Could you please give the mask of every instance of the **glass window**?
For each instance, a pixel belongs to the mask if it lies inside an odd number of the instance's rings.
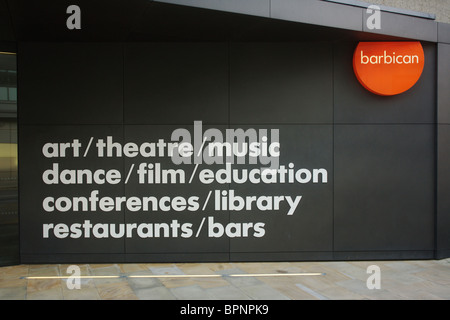
[[[13,87],[9,87],[11,88],[8,88],[8,93],[9,101],[17,101],[17,88]]]
[[[16,57],[14,54],[0,54],[0,266],[20,264],[19,241],[18,214],[18,188],[17,134],[17,90]]]
[[[4,87],[0,87],[0,100],[4,101],[8,101],[8,88]]]

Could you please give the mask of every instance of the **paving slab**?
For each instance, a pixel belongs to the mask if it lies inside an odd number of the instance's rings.
[[[450,300],[450,259],[442,260],[388,261],[287,262],[253,263],[203,263],[101,264],[80,264],[81,275],[87,277],[80,279],[81,289],[68,289],[67,279],[55,279],[54,276],[65,276],[68,265],[63,264],[21,265],[0,268],[0,300],[125,300],[129,299],[154,300],[288,300],[427,300]],[[365,283],[371,274],[366,271],[369,265],[376,265],[380,267],[381,288],[370,290]],[[304,272],[319,272],[320,276],[297,275]],[[38,279],[27,279],[28,276],[47,277]],[[103,280],[102,276],[116,276]],[[183,275],[183,277],[169,277],[172,275]]]

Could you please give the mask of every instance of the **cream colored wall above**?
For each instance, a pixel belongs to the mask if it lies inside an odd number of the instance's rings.
[[[436,21],[441,22],[450,23],[450,0],[367,0],[367,2],[374,4],[382,5],[390,7],[399,8],[415,11],[426,13],[435,14],[436,16]]]

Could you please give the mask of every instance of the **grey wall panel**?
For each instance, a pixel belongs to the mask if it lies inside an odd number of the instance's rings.
[[[165,3],[182,5],[191,6],[208,9],[224,11],[236,13],[246,14],[260,16],[265,17],[269,17],[270,13],[270,0],[249,0],[245,1],[237,0],[226,1],[214,0],[199,0],[155,0],[155,2],[161,2]]]
[[[450,24],[446,23],[438,23],[438,41],[439,43],[443,43],[450,44]]]
[[[444,44],[438,44],[437,48],[438,52],[437,54],[438,58],[437,63],[437,79],[438,77],[437,90],[438,94],[437,101],[437,109],[438,111],[437,120],[439,124],[450,124],[450,76],[449,78],[450,70],[450,45]]]
[[[123,254],[114,254],[92,253],[82,254],[72,253],[64,254],[66,253],[56,254],[21,254],[21,263],[38,264],[46,264],[44,263],[53,264],[59,263],[70,264],[78,264],[89,263],[93,264],[98,263],[127,263],[126,256]],[[69,274],[66,275],[70,276]]]
[[[339,251],[363,251],[434,250],[434,215],[435,205],[434,201],[435,183],[435,138],[433,125],[336,125],[334,157],[335,161],[334,220],[334,250]]]
[[[450,66],[449,62],[450,54],[450,45],[440,43],[437,47],[438,49],[438,82],[437,86],[438,100],[437,108],[438,112],[437,120],[438,124],[437,129],[437,204],[436,227],[436,254],[438,258],[447,257],[450,255],[450,204],[448,200],[449,180],[450,166],[449,168],[450,158],[449,150],[450,136],[449,126],[450,120],[450,96],[449,92],[450,84],[449,78]]]
[[[392,250],[382,251],[374,250],[369,251],[355,251],[337,252],[333,252],[333,260],[348,261],[356,261],[367,260],[371,261],[390,260],[418,260],[435,259],[435,255],[433,250],[412,250],[414,251],[402,250],[398,251]]]
[[[218,43],[157,43],[153,44],[125,44],[125,75],[125,108],[124,115],[126,124],[191,124],[196,120],[201,120],[206,123],[225,124],[228,120],[228,49],[226,44]]]
[[[332,252],[319,252],[315,251],[313,252],[232,252],[230,255],[230,261],[258,262],[263,261],[270,261],[268,262],[277,261],[329,261],[334,259]]]
[[[131,263],[135,263],[139,261],[145,261],[151,263],[169,263],[180,262],[187,263],[191,262],[195,263],[210,262],[230,262],[230,256],[228,252],[222,253],[207,252],[205,253],[166,253],[146,254],[142,254],[128,253],[124,256],[125,262]]]
[[[117,170],[123,177],[123,158],[98,158],[95,144],[95,140],[104,138],[108,135],[114,136],[116,140],[122,142],[122,127],[113,125],[107,126],[35,126],[23,125],[19,127],[20,181],[20,225],[21,255],[40,254],[66,254],[75,253],[84,254],[91,253],[102,254],[123,253],[125,241],[121,238],[96,239],[93,235],[93,227],[88,233],[72,238],[76,231],[61,229],[61,239],[55,236],[56,225],[62,223],[69,227],[75,223],[84,224],[87,219],[93,225],[97,223],[107,224],[112,223],[122,223],[124,219],[123,210],[104,212],[100,211],[99,202],[92,206],[90,200],[86,204],[86,208],[79,202],[79,210],[74,209],[75,197],[82,197],[89,198],[92,192],[98,191],[98,198],[106,196],[115,197],[124,194],[124,187],[122,182],[115,184],[97,182],[87,183],[86,177],[83,177],[83,184],[71,179],[77,173],[73,171],[88,169],[92,172],[99,170]],[[73,143],[77,138],[81,146],[76,157],[69,147],[65,156],[51,157],[44,156],[43,150],[46,143]],[[51,208],[55,208],[57,201],[63,209],[51,211],[44,208],[44,201],[48,196],[53,198],[49,204]],[[44,236],[44,224],[53,224],[53,228],[48,232],[48,237]],[[55,148],[48,148],[49,152],[56,156]],[[93,141],[88,148],[91,137]],[[64,178],[71,181],[63,182]],[[49,181],[44,180],[44,174]],[[59,168],[54,167],[55,163]]]
[[[437,144],[438,148],[437,152],[438,156],[437,175],[437,217],[436,224],[437,228],[436,241],[437,241],[436,246],[437,254],[439,258],[448,257],[450,253],[450,203],[448,195],[450,188],[450,152],[449,148],[450,142],[450,125],[447,124],[443,125],[438,125],[437,138],[438,142]]]
[[[230,210],[230,221],[240,223],[264,223],[264,237],[253,237],[251,232],[248,237],[230,238],[231,254],[246,253],[250,256],[255,253],[274,253],[325,252],[332,252],[333,175],[333,134],[332,125],[276,125],[264,126],[258,125],[251,128],[260,129],[279,129],[280,155],[276,169],[285,168],[288,173],[276,175],[277,183],[231,183],[229,192],[233,191],[234,195],[243,199],[250,197],[257,197],[251,207],[241,210]],[[304,169],[313,173],[315,169],[324,169],[325,175],[319,175],[316,183],[312,180],[302,183],[295,179],[291,181],[289,177],[292,173],[297,173]],[[238,170],[240,176],[243,169],[252,170],[262,168],[261,164],[252,165],[248,164],[234,164],[232,168]],[[285,198],[280,203],[279,208],[275,208],[275,197],[281,197]],[[266,211],[264,197],[271,203],[273,209]],[[287,201],[296,201],[297,198],[299,202],[294,208]],[[260,201],[263,205],[258,207],[255,202]],[[307,178],[305,173],[302,177]]]
[[[228,210],[216,211],[214,203],[214,190],[228,189],[228,183],[224,185],[216,183],[204,184],[199,181],[199,175],[203,169],[210,169],[216,171],[223,165],[208,165],[203,162],[197,166],[192,162],[184,164],[175,164],[170,157],[166,156],[148,158],[140,156],[126,159],[125,166],[127,172],[134,166],[133,172],[125,187],[125,194],[127,198],[134,197],[155,197],[159,204],[165,199],[164,205],[158,205],[155,209],[151,206],[147,209],[141,208],[136,211],[126,210],[125,219],[126,223],[152,224],[152,229],[156,230],[155,224],[167,224],[171,226],[170,231],[165,233],[161,232],[159,236],[154,233],[152,237],[140,236],[136,235],[126,239],[126,252],[132,254],[151,255],[163,257],[165,255],[169,256],[205,253],[218,254],[229,254],[229,240],[226,236],[215,238],[209,236],[209,218],[212,217],[215,223],[227,224],[229,220]],[[183,128],[194,134],[193,125],[182,126],[168,125],[134,125],[125,127],[125,141],[132,141],[139,144],[165,139],[165,141],[171,141],[171,133],[178,128]],[[148,180],[149,174],[145,174],[145,179],[140,179],[136,171],[142,164],[151,165],[154,179]],[[178,174],[174,180],[172,175],[168,176],[167,182],[156,180],[157,172],[161,172],[161,178],[165,175],[164,170],[177,170]],[[174,201],[180,201],[179,209],[175,209]],[[213,126],[223,132],[226,126]],[[208,130],[209,126],[202,126],[203,130]],[[190,232],[182,230],[184,227],[189,228]],[[195,139],[192,135],[192,144]],[[156,165],[162,170],[156,169]]]
[[[362,20],[363,9],[350,6],[344,6],[332,3],[326,3],[321,1],[309,0],[298,1],[294,0],[271,0],[271,17],[277,19],[289,20],[304,23],[308,23],[345,29],[361,31],[363,26],[361,24]]]
[[[330,44],[326,43],[232,43],[230,50],[230,120],[232,124],[238,124],[279,123],[283,124],[296,123],[332,123],[332,49]]]
[[[364,88],[358,81],[354,73],[352,64],[354,51],[358,43],[342,42],[335,45],[334,66],[334,93],[335,123],[434,123],[436,115],[435,107],[436,101],[435,87],[436,85],[436,52],[435,45],[423,43],[425,55],[425,66],[421,77],[417,83],[408,91],[402,94],[388,97],[375,95]]]
[[[449,78],[450,66],[449,62],[450,56],[450,45],[444,44],[438,44],[438,85],[437,89],[438,95],[438,115],[437,120],[438,124],[437,133],[437,155],[438,159],[437,168],[437,201],[436,242],[437,258],[450,256],[450,204],[448,200],[448,194],[450,186],[450,169],[449,165],[450,161],[449,147],[450,141],[450,133],[449,129],[450,119],[450,96],[449,92],[450,84]]]
[[[15,36],[13,30],[12,23],[7,2],[5,0],[1,0],[3,1],[0,1],[0,41],[13,41],[15,40]]]
[[[18,63],[21,75],[18,80],[18,86],[21,91],[19,108],[21,123],[26,124],[103,124],[107,123],[118,124],[122,123],[123,113],[122,103],[123,99],[123,69],[122,48],[121,44],[85,43],[70,44],[66,43],[20,43],[19,48]]]

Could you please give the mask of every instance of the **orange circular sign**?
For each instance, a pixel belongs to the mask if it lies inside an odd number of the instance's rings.
[[[376,94],[386,96],[396,95],[405,92],[414,86],[421,76],[424,66],[424,52],[420,42],[360,42],[354,52],[353,63],[354,71],[359,82],[368,90]]]

